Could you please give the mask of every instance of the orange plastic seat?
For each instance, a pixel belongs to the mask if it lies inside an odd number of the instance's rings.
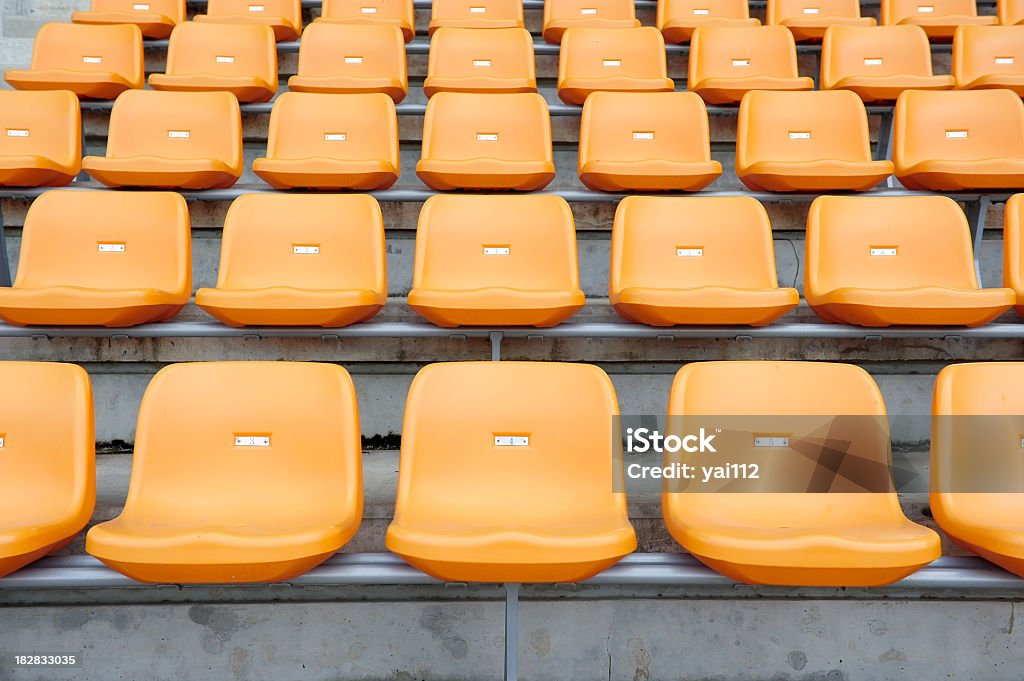
[[[275,102],[270,119],[267,157],[254,159],[252,168],[256,174],[277,189],[305,188],[371,190],[389,188],[399,179],[400,169],[397,117],[393,101],[383,93],[338,95],[299,93],[283,93]]]
[[[821,41],[830,26],[859,27],[870,27],[876,24],[875,19],[861,16],[859,0],[767,0],[766,24],[784,26],[791,31],[798,42]]]
[[[579,283],[574,221],[565,199],[552,195],[492,196],[432,196],[423,204],[417,230],[414,275],[408,303],[412,309],[439,327],[474,325],[551,327],[568,318],[584,306],[585,298]]]
[[[955,83],[951,75],[933,75],[931,50],[927,35],[918,25],[865,27],[835,26],[826,31],[822,48],[821,77],[821,90],[852,90],[866,102],[894,101],[903,90],[951,90]]]
[[[703,101],[694,94],[686,92],[633,93],[611,92],[596,92],[586,99],[581,120],[578,165],[579,179],[590,189],[609,191],[697,191],[715,181],[722,173],[721,163],[711,159],[708,117]]]
[[[687,89],[698,94],[709,104],[738,104],[745,93],[752,90],[814,90],[814,79],[798,76],[796,48],[792,33],[783,26],[746,27],[727,27],[709,26],[696,29],[692,35],[688,65]]]
[[[1014,291],[1016,298],[1016,309],[1019,315],[1024,316],[1024,194],[1018,194],[1010,198],[1005,205],[1003,233],[1003,286]]]
[[[669,403],[669,415],[743,418],[770,427],[773,420],[788,429],[787,444],[771,448],[773,466],[760,472],[761,477],[781,481],[788,471],[816,473],[824,468],[834,480],[827,493],[667,490],[662,497],[664,519],[671,535],[702,563],[733,579],[747,583],[798,586],[881,586],[901,579],[941,556],[940,537],[933,531],[911,521],[903,514],[896,492],[860,486],[827,467],[836,447],[856,461],[848,469],[885,470],[892,466],[885,404],[877,385],[863,369],[849,364],[806,362],[717,361],[688,363],[675,376]],[[868,418],[877,428],[846,428],[841,435],[831,433],[836,417]],[[757,446],[752,432],[749,444],[736,444],[729,453],[752,458]],[[711,465],[727,461],[721,443]],[[819,451],[822,461],[808,458]]]
[[[235,95],[240,102],[266,102],[273,98],[278,89],[277,54],[273,32],[268,26],[252,24],[209,24],[186,22],[173,31],[168,49],[166,73],[150,75],[149,84],[154,90],[170,90],[194,92],[226,91]]]
[[[751,197],[629,197],[624,199],[617,207],[612,236],[609,300],[618,313],[630,321],[657,326],[684,324],[747,324],[757,326],[768,325],[799,304],[799,295],[794,288],[778,288],[771,227],[766,210]]]
[[[481,28],[496,29],[525,27],[522,0],[432,0],[431,5],[431,17],[429,25],[429,34],[442,27],[463,28]]]
[[[754,27],[761,25],[757,18],[750,18],[747,0],[658,0],[656,16],[656,25],[663,35],[666,42],[673,43],[689,43],[694,30],[699,27],[711,26]]]
[[[3,77],[11,86],[20,90],[69,90],[84,98],[113,99],[124,90],[144,87],[145,81],[143,66],[143,41],[139,29],[132,25],[91,26],[62,23],[48,23],[38,30],[34,44],[31,68],[27,70],[8,70]]]
[[[881,0],[881,23],[885,25],[912,24],[921,26],[932,40],[949,41],[953,37],[956,27],[962,25],[994,25],[998,19],[994,16],[978,16],[975,0]]]
[[[998,20],[1001,25],[1015,25],[1024,24],[1024,1],[1020,0],[997,0],[997,16]]]
[[[124,327],[169,319],[176,315],[191,295],[191,250],[189,214],[183,197],[173,193],[130,193],[59,191],[44,192],[30,207],[25,222],[16,279],[12,288],[0,288],[0,319],[14,325],[39,325]]]
[[[0,186],[63,186],[74,180],[81,168],[81,118],[79,102],[76,96],[68,91],[21,92],[0,90],[0,182]]]
[[[91,0],[91,11],[77,11],[72,13],[71,20],[77,24],[134,24],[139,28],[145,38],[164,39],[168,37],[176,25],[186,21],[186,0],[146,0],[142,2],[135,0]]]
[[[388,95],[397,103],[406,98],[408,82],[404,40],[399,27],[384,24],[366,25],[335,24],[314,22],[304,30],[300,46],[297,74],[288,79],[288,90],[299,92],[334,93],[368,93],[381,92]]]
[[[536,79],[533,40],[526,28],[482,29],[445,27],[436,31],[431,39],[428,69],[423,88],[427,98],[438,92],[512,93],[536,92]]]
[[[231,187],[244,171],[240,108],[235,96],[226,92],[161,92],[133,89],[122,94],[113,106],[105,157],[86,156],[82,163],[84,169],[95,179],[110,187],[133,186],[161,188],[205,189]]]
[[[0,578],[68,544],[86,525],[92,515],[95,503],[95,476],[93,399],[90,380],[86,372],[77,365],[49,362],[0,362],[0,382],[6,389],[0,393],[0,422],[4,431],[0,434]]]
[[[379,24],[396,26],[401,29],[405,42],[411,41],[415,34],[415,28],[413,0],[323,0],[321,15],[316,21],[326,23],[365,24]]]
[[[635,14],[635,5],[633,0],[544,0],[542,37],[546,43],[559,44],[566,29],[574,27],[601,28],[633,28],[641,25]]]
[[[235,24],[256,24],[268,26],[274,31],[275,41],[297,41],[302,32],[302,12],[300,0],[208,0],[206,14],[196,15],[193,20],[200,23]]]
[[[811,308],[825,321],[876,327],[895,325],[950,325],[979,326],[991,321],[1015,304],[1012,289],[981,289],[976,274],[968,225],[962,209],[950,198],[939,196],[892,197],[827,197],[819,197],[812,203],[807,222],[804,295]]]
[[[1019,96],[1008,90],[979,90],[940,92],[906,91],[899,96],[895,109],[893,158],[896,176],[906,188],[939,191],[957,191],[979,189],[1018,189],[1024,186],[1024,106]]]
[[[958,89],[1010,89],[1024,98],[1024,24],[1013,26],[960,26],[955,32],[952,70]]]
[[[464,189],[509,189],[531,191],[544,188],[555,177],[550,120],[546,103],[541,95],[533,93],[491,94],[440,92],[429,99],[425,112],[421,156],[416,168],[418,177],[431,188],[439,190]]]
[[[674,83],[667,75],[664,39],[659,31],[651,26],[632,29],[578,28],[566,31],[560,46],[558,85],[558,97],[567,104],[583,104],[588,94],[599,91],[642,92],[662,92],[674,90]]]
[[[929,504],[936,522],[953,542],[1019,576],[1024,576],[1024,498],[1020,484],[1024,474],[1020,460],[1021,438],[1020,415],[1024,413],[1024,362],[982,362],[954,364],[946,367],[936,377],[933,402],[933,425],[931,437],[931,485]],[[979,457],[978,445],[985,446]]]
[[[338,365],[323,363],[233,361],[174,364],[160,370],[147,388],[139,414],[127,502],[118,518],[94,526],[87,535],[86,550],[111,568],[141,582],[204,583],[283,581],[301,575],[330,557],[354,535],[360,524],[363,506],[360,429],[354,388],[348,373]]]
[[[841,190],[867,191],[892,174],[894,165],[888,160],[872,160],[867,116],[863,101],[850,91],[830,91],[800,92],[753,91],[744,96],[740,107],[737,132],[736,174],[745,185],[754,191],[792,191],[821,192]]]
[[[386,547],[429,575],[447,581],[552,583],[582,581],[613,565],[636,548],[636,536],[628,518],[625,493],[613,489],[613,469],[623,464],[612,457],[612,418],[619,413],[615,391],[607,375],[597,366],[554,362],[455,362],[428,365],[413,379],[406,405],[395,515],[386,535]]]
[[[196,294],[196,305],[230,326],[265,325],[292,325],[338,327],[369,319],[387,302],[384,229],[380,206],[370,195],[308,195],[246,194],[234,201],[225,220],[217,288],[200,288]]]

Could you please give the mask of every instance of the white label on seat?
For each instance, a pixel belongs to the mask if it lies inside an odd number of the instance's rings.
[[[141,3],[133,4],[133,10],[140,11],[147,11],[151,8],[149,4]]]
[[[893,257],[897,255],[897,248],[893,247],[874,247],[870,249],[870,255],[872,256]]]
[[[320,254],[320,247],[317,245],[294,245],[293,250],[294,254]]]
[[[349,64],[359,64],[363,63],[363,57],[359,56],[351,57],[344,57],[344,63]]]
[[[697,8],[693,9],[693,14],[696,15],[709,15],[710,13],[708,9],[695,9]]]
[[[491,67],[491,60],[482,59],[477,60],[473,60],[472,64],[475,67]]]
[[[360,12],[366,14],[373,14],[377,13],[377,8],[375,7],[361,7]]]
[[[750,65],[750,59],[731,59],[731,65],[735,67],[744,67]]]
[[[1021,440],[1021,447],[1024,448],[1024,437],[1022,437]],[[0,447],[4,446],[3,445],[3,442],[1,437],[0,439]]]
[[[98,243],[98,252],[105,253],[121,253],[125,252],[126,246],[122,241],[117,243],[109,242],[107,243]]]
[[[494,445],[498,447],[522,447],[529,446],[529,436],[520,436],[494,435]]]
[[[754,441],[754,447],[789,447],[789,436],[755,436]]]
[[[483,251],[484,255],[510,255],[510,247],[504,246],[484,246]]]
[[[863,62],[865,66],[879,66],[883,64],[883,58],[864,58]]]
[[[934,13],[934,6],[921,5],[917,9],[919,13]]]
[[[676,251],[677,257],[703,257],[703,248],[681,247],[677,247]]]
[[[477,141],[498,141],[499,135],[495,133],[477,133],[476,137]]]
[[[31,132],[27,129],[7,129],[7,137],[29,137]]]
[[[0,437],[0,448],[3,448],[4,446],[4,438],[2,437]]]
[[[596,15],[597,13],[597,9],[595,8],[581,8],[580,12],[582,16],[583,15]]]
[[[1013,64],[1015,63],[1015,57],[995,57],[995,63],[1000,65]]]
[[[249,5],[248,10],[250,12],[265,12],[265,5]]]
[[[236,59],[232,56],[216,56],[216,63],[234,63]]]
[[[470,7],[470,13],[477,14],[481,14],[486,12],[486,8],[482,6],[473,6],[475,7]]]
[[[655,132],[638,132],[634,131],[632,134],[632,138],[635,140],[654,140]]]
[[[346,133],[325,133],[324,136],[325,141],[344,141],[348,138]]]
[[[102,63],[102,57],[87,56],[83,56],[83,63],[88,63],[95,64]]]
[[[947,130],[945,134],[947,139],[964,139],[968,138],[968,130]]]
[[[617,59],[607,59],[603,61],[603,66],[608,67],[621,67],[621,60]]]
[[[235,447],[270,447],[270,436],[235,436]]]
[[[811,139],[811,132],[804,132],[789,132],[789,140],[807,140]]]
[[[190,131],[182,131],[168,130],[168,138],[181,139],[186,139],[190,138]]]
[[[818,15],[819,13],[819,8],[803,8],[803,14],[808,15]]]

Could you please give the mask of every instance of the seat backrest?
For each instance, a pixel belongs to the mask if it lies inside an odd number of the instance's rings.
[[[827,17],[858,18],[861,16],[859,0],[768,0],[766,16],[768,25],[777,25],[792,19],[811,20]]]
[[[371,78],[381,76],[399,78],[404,82],[407,74],[405,44],[401,29],[397,25],[377,24],[339,24],[314,22],[305,28],[300,44],[297,74],[308,77],[349,76]]]
[[[0,362],[0,384],[8,387],[0,393],[0,510],[6,518],[28,508],[32,519],[61,517],[61,511],[85,508],[86,519],[91,514],[95,499],[94,422],[92,389],[88,374],[78,365],[50,362]]]
[[[787,78],[798,78],[798,71],[795,40],[790,30],[782,26],[736,27],[702,26],[695,30],[692,37],[688,67],[688,83],[697,83],[708,78],[739,79],[760,76]]]
[[[1019,305],[1024,305],[1024,195],[1018,194],[1010,198],[1005,205],[1003,233],[1003,286],[1014,290],[1017,295]]]
[[[226,92],[184,92],[141,90],[130,90],[121,94],[115,102],[111,113],[106,155],[111,158],[123,158],[151,156],[173,159],[215,158],[241,173],[243,163],[242,150],[241,115],[238,101],[233,94]]]
[[[897,24],[906,19],[917,17],[966,16],[977,16],[977,9],[975,0],[881,0],[881,23],[888,25]]]
[[[33,49],[32,69],[38,71],[54,69],[84,72],[115,73],[140,86],[144,82],[143,63],[143,41],[140,29],[133,24],[115,25],[90,25],[53,22],[46,24],[39,29]]]
[[[1013,26],[958,26],[954,36],[952,72],[958,84],[965,86],[983,76],[996,74],[1020,76],[1024,74],[1024,24]]]
[[[760,160],[772,160],[792,162],[806,162],[827,159],[850,161],[871,161],[870,140],[866,110],[862,100],[853,92],[841,90],[800,92],[780,91],[753,91],[746,93],[741,101],[737,130],[737,167],[743,167]]]
[[[0,90],[0,157],[29,156],[38,156],[50,159],[65,167],[72,167],[78,164],[81,158],[81,119],[79,99],[72,92],[63,90],[45,91],[22,91]]]
[[[327,94],[288,92],[277,97],[271,115],[268,139],[268,158],[295,160],[321,157],[350,160],[386,159],[397,169],[399,165],[399,152],[397,116],[393,100],[383,93]]]
[[[598,20],[632,20],[636,18],[634,0],[544,0],[543,24],[546,28],[551,23],[556,21],[593,19]]]
[[[435,195],[426,200],[420,214],[417,230],[413,288],[436,290],[465,290],[469,288],[507,288],[523,290],[562,290],[579,288],[579,280],[574,221],[570,208],[563,198],[551,195],[506,196],[502,195],[479,196]]]
[[[891,290],[930,286],[970,289],[978,288],[967,221],[961,208],[951,198],[939,196],[889,197],[851,197],[821,196],[811,204],[806,230],[805,293],[810,303],[818,295],[849,287]]]
[[[588,96],[582,111],[579,150],[579,167],[592,160],[633,161],[660,159],[679,161],[711,161],[708,117],[705,105],[698,95],[688,92],[637,93],[607,92],[596,92]]]
[[[683,20],[689,19],[702,20],[709,17],[739,19],[749,19],[749,9],[747,0],[659,0],[656,15],[656,24],[661,30],[667,21],[674,19]]]
[[[726,286],[740,288],[776,288],[777,280],[771,226],[765,208],[751,197],[647,197],[631,196],[621,201],[616,210],[611,247],[610,292],[618,292],[631,287],[674,289],[688,289],[709,286]]]
[[[431,97],[427,105],[424,120],[422,151],[423,158],[452,160],[459,159],[500,158],[504,160],[520,161],[553,160],[550,118],[547,106],[542,96],[534,93],[490,94],[441,92]]]
[[[255,76],[270,84],[277,84],[277,50],[273,30],[269,26],[257,24],[233,24],[201,23],[189,21],[176,26],[171,34],[167,55],[167,75],[207,74],[225,77],[236,76]]]
[[[330,19],[356,19],[362,21],[392,21],[399,22],[412,26],[414,21],[413,0],[323,0],[321,16]]]
[[[15,288],[35,289],[57,286],[73,286],[97,289],[147,289],[191,294],[191,249],[189,213],[182,195],[169,192],[90,192],[67,190],[52,190],[43,194],[33,202],[26,216]]]
[[[146,0],[142,2],[135,0],[92,0],[91,7],[91,12],[123,12],[131,14],[137,13],[142,14],[158,14],[168,17],[176,23],[183,23],[186,19],[186,0]]]
[[[128,496],[121,518],[131,522],[165,521],[169,512],[183,519],[197,519],[205,524],[249,526],[270,514],[286,513],[288,521],[301,525],[314,519],[335,518],[353,507],[362,508],[361,441],[356,396],[350,376],[342,367],[327,363],[234,361],[173,364],[159,371],[147,387],[139,414]]]
[[[433,0],[431,4],[432,20],[457,20],[461,22],[470,22],[477,19],[483,22],[501,20],[517,20],[521,27],[524,17],[522,0]],[[468,23],[462,24],[469,27]]]
[[[930,45],[927,35],[921,27],[913,25],[864,27],[856,26],[832,26],[827,29],[823,40],[821,69],[822,89],[830,89],[840,80],[853,76],[899,76],[903,75],[932,76],[932,61]]]
[[[285,19],[295,26],[302,26],[302,15],[301,0],[207,0],[206,15],[211,16],[250,16],[254,18],[275,17],[280,17]]]
[[[910,90],[900,93],[895,109],[893,159],[897,169],[910,167],[923,161],[938,159],[956,161],[966,161],[996,158],[1024,158],[1024,108],[1020,96],[1008,90],[983,90],[936,92]]]
[[[1003,25],[1015,25],[1024,22],[1024,1],[1020,0],[997,0],[997,12],[999,23]]]
[[[616,77],[667,78],[667,67],[664,38],[658,29],[649,26],[632,28],[596,28],[574,27],[566,30],[561,42],[559,62],[559,83],[568,78],[593,79]]]
[[[503,28],[483,30],[470,28],[441,27],[435,31],[431,39],[427,77],[450,77],[535,78],[535,65],[533,39],[526,28]]]
[[[275,286],[285,286],[315,290],[368,290],[387,293],[383,219],[379,205],[372,196],[364,194],[246,194],[235,200],[228,211],[224,226],[217,287],[228,289],[257,289]]]
[[[583,524],[600,527],[625,517],[625,494],[613,492],[612,420],[619,413],[615,391],[607,375],[595,365],[552,362],[453,362],[428,365],[418,373],[410,388],[405,410],[395,523],[402,524],[407,514],[417,525],[442,527],[454,518],[516,530],[520,527]],[[459,481],[459,494],[452,494],[454,481]]]

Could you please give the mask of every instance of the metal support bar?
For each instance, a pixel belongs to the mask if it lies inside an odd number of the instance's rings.
[[[505,681],[518,681],[518,633],[519,593],[520,583],[505,583],[505,590],[506,595],[505,604],[505,656],[504,677]]]
[[[0,287],[10,287],[12,283],[6,243],[2,206],[0,206]]]
[[[986,196],[981,196],[978,200],[967,204],[966,214],[971,231],[974,264],[979,287],[983,286],[980,260],[984,229],[991,200]]]
[[[501,361],[501,344],[503,337],[503,332],[499,331],[491,331],[489,334],[491,345],[491,358],[494,362]]]

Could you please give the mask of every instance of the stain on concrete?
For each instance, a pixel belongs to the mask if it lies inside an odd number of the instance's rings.
[[[432,636],[440,640],[445,650],[455,659],[464,659],[468,652],[468,644],[464,639],[456,635],[456,617],[442,607],[432,606],[424,611],[419,620],[420,626],[430,632]]]
[[[547,628],[541,628],[533,631],[530,636],[530,649],[540,658],[545,658],[550,652],[551,648],[550,633]]]
[[[801,651],[791,651],[787,656],[787,664],[793,669],[797,671],[803,670],[807,664],[808,660],[806,654]]]
[[[650,681],[650,667],[652,659],[650,654],[645,645],[644,640],[637,638],[632,638],[627,641],[627,646],[632,654],[634,663],[634,672],[633,681]]]
[[[63,631],[80,628],[91,620],[91,610],[86,608],[72,608],[63,610],[56,615],[55,622],[58,630]]]
[[[209,654],[220,654],[224,650],[224,645],[241,628],[238,616],[233,610],[227,608],[208,605],[194,605],[189,608],[189,618],[195,623],[205,627],[201,640],[203,649]]]
[[[888,627],[885,621],[874,619],[868,620],[868,629],[871,634],[879,636],[888,632]]]
[[[351,660],[359,660],[363,655],[365,653],[366,647],[363,643],[356,641],[349,648],[346,654],[346,659]]]
[[[879,661],[883,663],[906,662],[907,660],[907,656],[905,652],[901,650],[891,649],[879,656]]]

